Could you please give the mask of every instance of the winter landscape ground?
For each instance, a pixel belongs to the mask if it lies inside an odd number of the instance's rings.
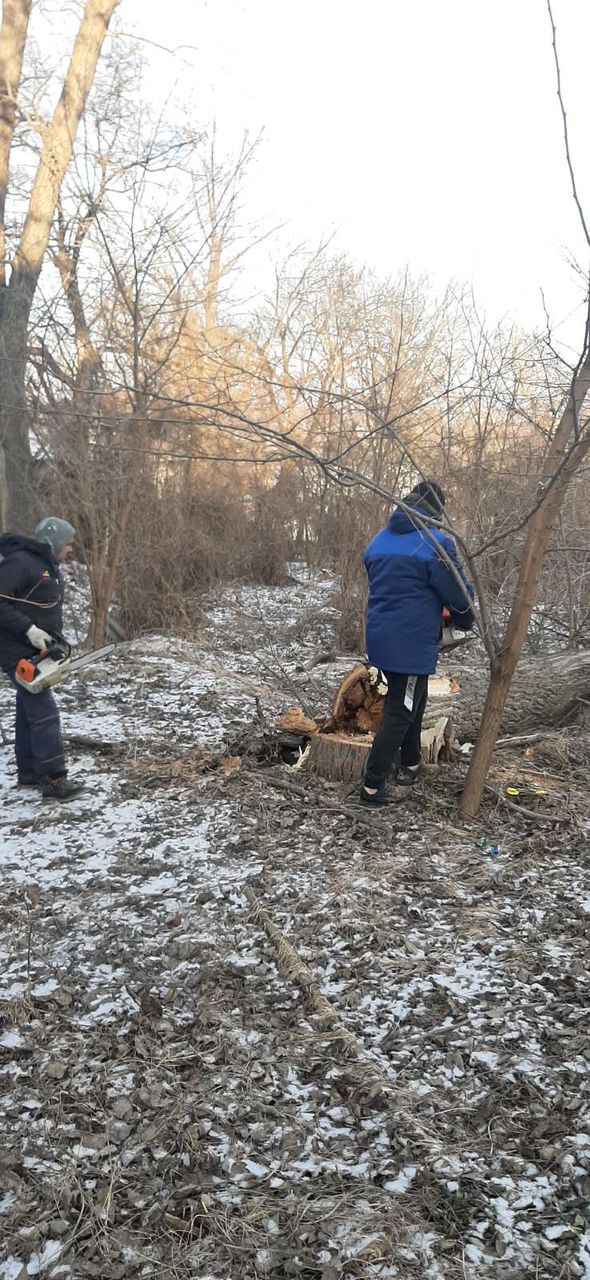
[[[73,680],[58,693],[74,772],[89,784],[82,798],[60,809],[15,789],[11,742],[13,695],[7,686],[0,696],[1,881],[0,1052],[0,1279],[22,1280],[27,1276],[235,1280],[239,1277],[492,1279],[590,1278],[589,975],[590,894],[588,769],[590,734],[580,726],[549,735],[535,747],[535,762],[568,796],[556,821],[531,820],[491,798],[476,824],[459,823],[454,805],[466,762],[440,768],[385,814],[366,814],[332,786],[272,756],[272,728],[276,714],[296,702],[322,712],[350,657],[307,669],[315,652],[333,647],[335,608],[330,578],[300,574],[285,588],[227,591],[209,604],[194,642],[154,636],[122,646],[113,659]],[[503,769],[517,768],[522,748],[502,752]]]

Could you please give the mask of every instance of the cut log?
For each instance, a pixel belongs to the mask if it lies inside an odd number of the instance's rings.
[[[540,727],[555,728],[577,720],[580,710],[580,698],[590,697],[590,650],[577,652],[546,654],[523,660],[517,667],[502,720],[501,731],[505,734],[523,733]],[[459,739],[474,741],[477,735],[489,677],[487,667],[476,669],[460,670],[461,693],[452,700],[452,713]],[[441,715],[446,704],[438,703]]]

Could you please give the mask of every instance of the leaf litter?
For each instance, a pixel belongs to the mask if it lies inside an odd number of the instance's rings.
[[[25,1276],[229,1280],[239,1277],[474,1277],[590,1277],[590,1150],[588,1091],[588,814],[582,777],[567,767],[579,801],[561,834],[489,805],[482,816],[502,850],[494,859],[478,846],[479,829],[457,826],[453,796],[465,764],[452,765],[375,822],[344,804],[337,790],[300,769],[296,775],[245,745],[264,742],[275,717],[298,698],[316,709],[350,660],[330,659],[319,675],[310,663],[318,648],[331,650],[336,617],[330,578],[297,571],[287,588],[231,590],[210,601],[196,644],[155,635],[122,647],[114,659],[59,691],[75,774],[88,781],[88,792],[61,810],[15,790],[10,743],[0,751],[2,889],[0,1075],[0,1280],[23,1280]],[[12,695],[1,691],[0,718],[8,738]]]

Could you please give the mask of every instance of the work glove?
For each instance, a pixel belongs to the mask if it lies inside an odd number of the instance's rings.
[[[26,633],[27,638],[33,647],[41,651],[48,649],[54,643],[53,638],[50,634],[33,624],[28,629]]]

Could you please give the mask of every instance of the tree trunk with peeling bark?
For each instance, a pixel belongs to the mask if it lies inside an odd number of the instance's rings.
[[[30,456],[25,390],[28,329],[33,301],[48,244],[62,182],[72,155],[74,140],[93,80],[108,25],[120,0],[87,0],[61,93],[52,118],[47,126],[19,243],[10,266],[10,278],[0,277],[0,383],[2,387],[2,405],[0,411],[0,438],[2,490],[0,494],[0,516],[3,527],[26,528],[31,525]],[[30,0],[4,0],[2,26],[0,30],[0,215],[3,246],[2,271],[5,267],[5,207],[10,153],[16,118],[16,107],[31,6]]]
[[[475,749],[460,802],[460,810],[464,817],[475,817],[480,807],[497,737],[505,721],[508,699],[513,702],[512,684],[516,680],[520,684],[518,666],[534,606],[538,595],[541,576],[551,537],[570,484],[590,449],[590,423],[581,421],[582,410],[590,387],[590,351],[586,353],[573,379],[567,400],[545,458],[539,489],[539,504],[526,525],[526,538],[510,615],[501,649],[493,663]],[[550,708],[554,702],[554,693],[546,688]],[[531,696],[536,698],[536,691],[531,687]]]

